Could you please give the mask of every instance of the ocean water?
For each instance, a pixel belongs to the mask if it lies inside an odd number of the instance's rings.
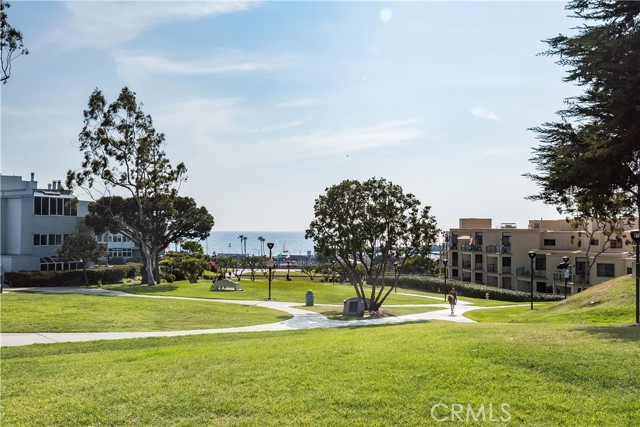
[[[242,235],[247,238],[246,243],[246,253],[249,255],[262,255],[262,250],[267,256],[269,251],[266,244],[269,242],[275,243],[272,252],[274,257],[286,251],[291,255],[300,255],[305,256],[314,254],[313,241],[304,239],[304,231],[285,232],[261,231],[233,231],[231,232],[213,231],[207,239],[201,243],[208,254],[215,254],[219,255],[228,254],[242,254],[242,250],[239,236]],[[263,245],[259,240],[258,237],[264,237],[265,241]]]

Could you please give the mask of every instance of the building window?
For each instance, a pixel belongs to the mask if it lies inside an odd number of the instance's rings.
[[[613,248],[622,248],[623,246],[623,244],[622,239],[618,238],[619,239],[611,240],[610,243],[610,247]]]
[[[75,200],[71,198],[51,197],[38,197],[34,197],[34,215],[66,216],[77,216],[77,209]]]
[[[597,266],[597,276],[600,277],[615,277],[614,264],[610,264],[598,263]]]
[[[475,235],[474,242],[475,244],[480,246],[483,245],[483,234],[479,232],[476,232]]]
[[[593,246],[598,246],[599,244],[599,239],[591,239],[590,241],[590,245]]]
[[[72,270],[78,269],[82,267],[82,260],[78,258],[73,258],[68,261],[64,261],[58,257],[54,256],[47,257],[40,257],[40,271]]]
[[[110,258],[111,257],[115,257],[130,258],[133,256],[132,253],[132,249],[130,248],[109,248],[108,253]]]
[[[554,239],[544,239],[543,244],[545,246],[556,246],[556,240]]]
[[[64,235],[64,239],[68,237],[68,234],[62,235],[63,234],[33,234],[33,245],[36,246],[58,246],[62,244]]]

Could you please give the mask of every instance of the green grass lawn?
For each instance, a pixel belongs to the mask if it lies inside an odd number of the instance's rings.
[[[612,325],[619,324],[627,324],[635,322],[635,280],[629,276],[623,276],[587,289],[562,301],[553,303],[536,303],[534,311],[518,307],[503,309],[487,309],[469,312],[466,316],[474,320],[484,322],[532,323],[559,323]]]
[[[640,327],[628,327],[633,318],[634,290],[628,277],[601,284],[559,303],[536,303],[533,313],[526,307],[475,310],[467,314],[484,323],[425,322],[399,325],[242,334],[209,335],[52,344],[2,348],[0,354],[1,391],[0,420],[3,426],[288,426],[417,426],[466,425],[571,427],[640,425]],[[2,331],[7,321],[25,322],[32,316],[55,325],[58,317],[73,316],[76,311],[85,313],[78,323],[98,324],[113,311],[107,330],[112,330],[118,317],[128,318],[130,323],[142,324],[145,320],[129,313],[145,309],[136,305],[120,307],[111,305],[114,301],[164,303],[162,299],[68,295],[19,295],[2,294]],[[211,297],[207,282],[194,285],[180,283],[160,286],[121,286],[139,293]],[[353,289],[344,285],[312,284],[317,300],[340,301]],[[293,296],[310,288],[309,283],[275,282],[272,295]],[[175,312],[186,316],[199,307],[227,307],[237,311],[244,307],[201,301],[169,301],[185,305]],[[263,284],[241,281],[246,292],[226,293],[244,297],[265,291]],[[410,304],[427,302],[426,298],[398,295],[393,297],[406,303],[400,310],[414,311]],[[155,306],[148,316],[173,316],[174,306]]]
[[[490,425],[495,426],[631,426],[640,423],[640,387],[639,328],[532,324],[462,324],[430,322],[406,325],[297,331],[293,332],[195,336],[26,346],[2,349],[2,425],[15,426],[373,426]],[[466,420],[469,406],[479,421],[461,422],[450,414],[460,405],[465,411],[457,415]]]
[[[246,279],[241,280],[240,285],[242,292],[230,291],[220,291],[214,292],[210,291],[212,281],[200,280],[197,284],[192,284],[185,280],[172,283],[164,283],[153,286],[124,284],[104,286],[105,288],[139,294],[182,296],[205,298],[245,300],[265,300],[268,295],[268,280],[261,278],[254,281]],[[305,280],[296,280],[288,281],[280,279],[273,279],[271,289],[271,295],[273,299],[279,301],[304,303],[307,290],[313,290],[315,302],[319,304],[342,304],[344,300],[355,296],[355,290],[351,284],[336,284]],[[392,292],[384,304],[438,304],[444,301],[423,297],[435,295],[419,291],[410,290],[411,294],[422,295],[420,296],[412,296],[400,295],[403,291],[399,290],[397,294]]]
[[[442,310],[444,308],[432,305],[415,306],[401,305],[403,306],[398,306],[382,307],[381,312],[383,316],[398,316]],[[322,314],[331,319],[338,320],[348,320],[361,319],[361,317],[346,316],[345,318],[342,314],[343,310],[342,306],[315,305],[310,307],[304,306],[298,307],[298,308]]]
[[[2,332],[56,332],[151,331],[205,329],[272,323],[290,318],[290,314],[261,307],[243,306],[205,301],[189,301],[173,299],[160,299],[69,294],[3,293],[0,297],[0,319]]]

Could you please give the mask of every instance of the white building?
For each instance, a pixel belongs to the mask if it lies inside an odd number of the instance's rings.
[[[138,246],[128,237],[118,233],[114,234],[112,233],[96,234],[96,239],[99,245],[102,249],[105,255],[103,258],[108,264],[118,257],[125,261],[132,258],[140,259],[140,251]]]
[[[93,233],[84,223],[84,218],[88,212],[88,202],[80,201],[67,190],[62,189],[61,181],[54,181],[47,185],[46,189],[38,188],[38,183],[34,179],[34,173],[31,173],[31,180],[25,181],[19,176],[10,176],[0,175],[0,249],[1,255],[0,266],[2,274],[12,271],[31,270],[63,270],[76,268],[76,262],[63,262],[55,256],[56,250],[69,235],[79,233]]]

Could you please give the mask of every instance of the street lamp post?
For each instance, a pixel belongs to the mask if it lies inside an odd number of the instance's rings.
[[[269,259],[267,260],[268,272],[268,300],[272,300],[271,295],[272,270],[273,266],[272,251],[273,246],[274,248],[274,243],[267,243],[267,246],[269,250]]]
[[[397,295],[397,288],[399,275],[398,272],[398,264],[399,264],[397,260],[395,260],[394,262],[393,260],[394,274],[394,290]]]
[[[564,297],[566,300],[567,296],[567,292],[569,276],[569,257],[567,256],[562,257],[564,264]]]
[[[636,256],[635,261],[635,275],[636,297],[636,324],[640,324],[640,260],[640,230],[634,229],[630,231],[631,237],[635,243],[635,252]]]
[[[444,266],[444,281],[445,293],[447,290],[447,277],[448,277],[447,273],[447,269],[448,259],[446,258],[445,257],[442,261],[442,262]]]
[[[530,300],[530,306],[530,310],[533,311],[533,303],[534,295],[533,297],[534,291],[534,261],[536,257],[536,253],[533,251],[529,251],[528,254],[531,263],[530,272],[531,279]]]

